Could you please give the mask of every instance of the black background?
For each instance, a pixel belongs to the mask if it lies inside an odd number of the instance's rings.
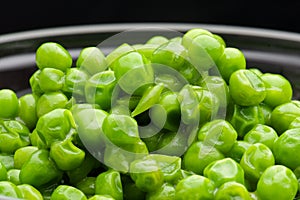
[[[209,0],[204,1],[200,0],[164,1],[116,1],[112,0],[108,1],[99,0],[73,1],[45,1],[41,0],[37,2],[33,1],[10,1],[0,6],[0,34],[44,28],[63,26],[89,24],[102,24],[113,23],[136,22],[181,22],[232,25],[273,29],[296,32],[300,32],[300,1],[274,1],[269,3],[266,1],[233,1],[227,0],[223,1]]]

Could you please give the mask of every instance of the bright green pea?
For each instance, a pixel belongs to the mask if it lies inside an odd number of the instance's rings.
[[[261,143],[257,143],[252,145],[246,150],[241,159],[240,164],[244,170],[245,173],[245,177],[250,181],[256,183],[259,179],[264,171],[269,167],[275,164],[275,160],[272,151],[265,145]]]
[[[87,177],[85,178],[75,185],[76,187],[77,188],[82,191],[85,195],[90,196],[95,194],[95,187],[96,177]]]
[[[7,180],[8,176],[6,166],[5,168],[4,163],[3,165],[1,161],[0,163],[0,181],[4,181]]]
[[[175,200],[197,199],[201,199],[212,200],[214,199],[214,193],[215,187],[212,181],[205,177],[198,175],[192,175],[186,178],[185,178],[178,182],[176,186],[175,193]]]
[[[84,70],[88,72],[88,73],[92,75],[103,71],[106,70],[107,66],[107,63],[104,55],[99,48],[95,47],[87,47],[82,49],[76,62],[76,66],[82,70]]]
[[[215,200],[220,200],[229,199],[227,200],[236,199],[247,200],[251,200],[250,194],[244,185],[240,183],[234,181],[230,181],[225,183],[219,187],[215,195]]]
[[[119,46],[116,48],[106,56],[106,60],[109,67],[113,70],[114,70],[114,62],[118,60],[121,57],[130,52],[133,52],[134,50],[134,48],[128,44],[127,43],[123,43],[123,44]]]
[[[95,195],[91,197],[87,200],[116,200],[114,198],[109,195]]]
[[[31,133],[29,137],[30,137],[30,141],[32,146],[38,147],[39,149],[43,149],[48,148],[46,143],[42,140],[38,133],[36,129],[34,129],[32,133]]]
[[[272,126],[276,131],[279,135],[281,134],[288,129],[292,121],[296,119],[298,117],[300,117],[300,102],[295,100],[287,103],[282,104],[278,106],[272,111],[271,118],[271,124]]]
[[[62,173],[57,167],[55,163],[49,157],[49,151],[44,149],[40,149],[40,150],[35,151],[30,157],[23,165],[21,169],[19,177],[22,184],[27,184],[31,185],[35,187],[48,186],[56,182],[61,179],[62,175]]]
[[[173,68],[177,70],[181,68],[185,64],[187,57],[187,52],[185,48],[180,44],[176,42],[168,42],[159,46],[153,53],[151,58],[151,62],[155,64],[159,64],[163,66],[161,67],[169,67]]]
[[[56,109],[40,117],[37,123],[36,130],[38,134],[41,139],[47,146],[48,147],[50,147],[53,142],[60,141],[64,140],[71,129],[75,127],[75,123],[71,113],[69,110],[63,109]]]
[[[0,195],[2,195],[6,197],[19,198],[23,198],[22,195],[21,191],[20,191],[16,185],[8,181],[0,181]]]
[[[152,57],[153,52],[161,45],[157,44],[146,44],[148,43],[144,44],[140,46],[134,46],[134,49],[139,53],[146,57],[146,58],[150,60]]]
[[[36,112],[37,97],[35,95],[31,94],[27,94],[19,98],[19,116],[21,119],[30,130],[32,130],[36,125],[37,120],[38,120]]]
[[[275,158],[277,163],[280,164],[284,165],[288,167],[293,170],[300,166],[300,158],[298,152],[300,148],[300,128],[294,128],[296,129],[291,129],[286,131],[279,136],[279,137],[274,143],[273,149]]]
[[[141,191],[148,192],[154,191],[158,189],[163,185],[164,179],[163,173],[160,168],[156,161],[152,159],[140,159],[133,161],[130,165],[130,175],[132,179],[135,183],[136,185]]]
[[[182,45],[186,48],[188,49],[189,47],[192,43],[194,38],[195,38],[200,35],[204,35],[213,36],[213,35],[210,31],[200,28],[194,28],[189,30],[183,35],[182,40]]]
[[[153,83],[154,79],[154,76],[153,69],[149,61],[141,54],[137,52],[128,52],[130,53],[124,55],[114,62],[114,66],[113,67],[118,83],[118,84],[122,90],[129,94],[137,93],[135,94],[140,95],[144,92],[144,88]]]
[[[266,90],[265,85],[261,78],[258,76],[253,72],[249,70],[236,70],[231,76],[229,82],[229,88],[230,94],[235,103],[242,106],[252,106],[257,105],[263,101],[266,95]]]
[[[114,199],[118,200],[122,200],[123,198],[123,191],[122,187],[120,173],[117,171],[113,170],[109,170],[107,171],[102,173],[97,176],[95,184],[95,194],[102,195],[109,195],[113,197]]]
[[[16,150],[14,154],[14,167],[17,169],[21,169],[23,165],[29,158],[34,152],[38,150],[38,147],[34,146],[24,146],[26,147],[22,147]]]
[[[217,149],[224,154],[226,154],[232,147],[236,141],[238,135],[237,133],[230,123],[224,120],[218,119],[219,120],[214,120],[203,125],[200,129],[198,133],[198,139],[199,141],[203,141],[204,144],[213,146]]]
[[[264,171],[259,180],[257,186],[257,192],[258,196],[260,199],[269,200],[277,200],[290,199],[290,200],[294,199],[297,193],[298,189],[298,182],[296,177],[290,169],[284,166],[280,165],[276,165],[268,168]]]
[[[257,68],[249,68],[249,70],[253,72],[257,75],[260,76],[264,74]]]
[[[208,165],[212,162],[216,160],[224,159],[224,155],[220,152],[213,146],[209,146],[204,144],[203,142],[199,141],[200,142],[193,143],[187,150],[183,156],[183,163],[184,169],[192,171],[197,174],[202,175],[205,168]]]
[[[277,140],[278,136],[276,132],[272,127],[266,125],[260,124],[258,124],[250,130],[244,137],[244,141],[248,142],[252,144],[258,143],[262,143],[269,147],[272,151],[273,150],[273,146],[275,141]]]
[[[165,43],[169,41],[166,37],[162,36],[155,36],[151,37],[148,41],[147,39],[146,44],[156,44],[160,45]]]
[[[36,108],[37,116],[40,117],[45,114],[55,109],[61,108],[65,108],[68,102],[68,100],[66,96],[63,93],[59,92],[49,92],[51,93],[46,93],[41,96],[37,101]]]
[[[190,62],[194,65],[199,72],[201,72],[206,71],[215,66],[216,66],[216,62],[223,53],[224,51],[224,47],[218,40],[211,36],[203,34],[202,34],[200,35],[199,35],[193,39],[191,44],[188,48],[188,54],[190,58]]]
[[[49,92],[56,91],[61,90],[64,84],[64,72],[63,72],[60,70],[52,68],[46,68],[42,69],[39,75],[39,85],[42,91],[45,92]]]
[[[265,125],[267,125],[271,126],[271,116],[273,109],[268,105],[263,102],[258,105],[260,106],[264,116]]]
[[[294,119],[290,124],[288,129],[300,128],[300,117],[298,117]]]
[[[199,71],[190,61],[186,61],[183,66],[177,71],[187,80],[184,81],[186,81],[193,85],[199,85],[203,77],[205,76],[206,72]]]
[[[238,135],[239,138],[243,138],[245,134],[258,124],[264,124],[264,115],[262,110],[260,106],[250,106],[246,107],[237,105],[234,105],[233,112],[232,116],[229,117],[229,121],[235,129],[237,131]]]
[[[19,175],[20,173],[20,169],[11,169],[7,171],[7,180],[15,184],[15,185],[19,185],[20,183]]]
[[[53,68],[58,69],[62,71],[66,71],[66,69],[71,67],[72,63],[72,58],[70,54],[64,47],[57,43],[51,42],[46,42],[39,46],[36,52],[36,63],[39,69],[48,68]]]
[[[53,200],[67,200],[71,199],[82,200],[87,200],[87,199],[83,192],[76,188],[68,185],[59,185],[53,192],[50,199]]]
[[[169,91],[170,92],[166,92],[161,95],[158,104],[161,106],[154,106],[151,108],[149,113],[152,121],[157,127],[164,127],[164,128],[172,131],[176,131],[178,128],[180,124],[180,106],[179,102],[177,98],[177,93],[176,93]],[[166,119],[164,124],[163,115]]]
[[[0,103],[1,107],[0,112],[0,118],[15,118],[18,113],[19,105],[18,98],[16,94],[13,90],[9,89],[1,89],[0,92]]]
[[[174,186],[169,183],[164,183],[158,190],[153,192],[147,193],[146,198],[144,199],[149,200],[165,200],[174,199],[175,197],[175,190]]]
[[[30,78],[29,81],[32,92],[34,95],[39,96],[44,93],[40,87],[39,83],[40,83],[39,79],[39,75],[41,72],[41,70],[36,70]]]
[[[234,181],[240,183],[240,184],[244,184],[244,171],[240,164],[230,158],[223,158],[225,159],[218,160],[211,163],[204,169],[204,176],[208,178],[213,181],[216,187],[220,187],[223,184],[230,181]]]
[[[30,185],[26,184],[20,184],[22,185],[17,185],[17,187],[20,191],[22,195],[22,198],[27,199],[42,200],[44,199],[42,195],[39,190],[38,190],[34,187]]]
[[[105,71],[96,74],[89,79],[88,80],[85,86],[85,96],[88,103],[97,104],[103,109],[108,111],[111,107],[112,101],[112,95],[114,90],[117,83],[116,76],[115,78],[115,73],[112,71]]]
[[[224,39],[219,35],[217,34],[213,34],[213,36],[217,41],[218,39],[219,43],[221,43],[224,47],[225,48],[226,47],[226,43]]]
[[[291,101],[293,93],[291,84],[290,83],[286,78],[279,74],[264,73],[261,77],[266,87],[266,96],[264,100],[264,102],[274,108],[275,107],[282,104],[287,103]]]
[[[2,163],[6,170],[13,169],[14,167],[14,155],[5,153],[0,153],[0,163]]]
[[[236,48],[230,47],[228,47],[224,49],[224,53],[220,56],[216,63],[220,73],[225,81],[228,83],[232,73],[240,69],[246,69],[246,60],[244,55],[243,52]]]
[[[231,149],[226,155],[231,158],[235,160],[236,162],[240,162],[241,159],[244,153],[251,145],[251,144],[242,140],[236,140]]]
[[[85,152],[84,151],[77,147],[72,143],[71,139],[66,139],[66,140],[54,142],[51,144],[50,151],[50,156],[54,161],[59,169],[66,171],[68,170],[72,170],[78,167],[82,164],[83,161],[85,156]]]
[[[64,85],[62,89],[63,91],[64,92],[70,95],[74,96],[78,95],[80,96],[84,96],[84,92],[86,81],[87,81],[89,77],[88,74],[81,70],[76,68],[71,68],[67,70],[65,76]]]

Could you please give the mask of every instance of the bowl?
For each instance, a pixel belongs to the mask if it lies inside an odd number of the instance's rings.
[[[0,88],[9,88],[15,90],[20,95],[28,90],[29,86],[29,78],[37,68],[35,64],[35,51],[43,42],[52,41],[58,42],[68,49],[75,61],[79,54],[81,48],[89,46],[96,46],[100,44],[101,49],[104,53],[108,53],[113,48],[125,42],[132,44],[145,42],[151,36],[158,34],[171,37],[177,36],[192,28],[203,28],[222,36],[228,46],[239,48],[245,55],[247,63],[247,68],[255,67],[265,72],[279,73],[285,76],[292,84],[294,91],[294,98],[299,100],[300,96],[300,34],[275,30],[247,27],[205,24],[179,23],[125,23],[123,24],[104,24],[73,26],[35,30],[8,34],[0,36]],[[123,32],[129,32],[132,30],[138,30],[139,34],[123,34],[121,38],[115,36]]]

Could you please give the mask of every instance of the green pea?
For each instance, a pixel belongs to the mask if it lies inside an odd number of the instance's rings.
[[[272,126],[276,131],[279,135],[281,134],[288,129],[292,121],[296,119],[298,117],[300,117],[300,102],[295,100],[287,103],[282,104],[278,106],[272,111],[271,118],[271,124]]]
[[[268,105],[263,102],[260,104],[258,105],[260,106],[264,116],[265,125],[267,125],[271,126],[271,116],[273,109]]]
[[[244,137],[244,141],[248,142],[252,144],[258,143],[262,143],[269,147],[272,151],[273,150],[274,142],[277,140],[278,136],[275,130],[271,127],[266,125],[258,124],[256,126],[247,133]]]
[[[66,140],[54,142],[51,144],[50,151],[50,156],[54,161],[59,169],[66,171],[68,170],[72,170],[78,167],[82,164],[83,161],[85,156],[85,152],[84,151],[77,147],[72,143],[71,139],[66,139]]]
[[[276,165],[268,168],[264,171],[259,180],[257,186],[257,193],[259,198],[266,200],[275,200],[290,199],[294,199],[297,193],[298,187],[298,182],[296,177],[290,169],[284,166],[280,165]]]
[[[0,112],[0,118],[15,118],[18,113],[19,105],[18,98],[16,94],[13,90],[9,89],[1,89],[0,92],[0,103],[1,107]]]
[[[46,42],[39,46],[36,52],[36,63],[39,69],[48,68],[53,68],[58,69],[62,71],[66,71],[66,69],[71,67],[72,63],[72,58],[70,54],[64,47],[57,43],[53,42]]]
[[[70,111],[65,109],[56,109],[40,117],[37,123],[36,130],[38,134],[41,139],[47,146],[48,147],[50,147],[53,142],[57,141],[61,141],[65,139],[67,135],[70,131],[73,126],[74,129],[75,125],[75,124],[74,120]]]
[[[21,169],[23,165],[29,158],[34,152],[38,150],[38,147],[34,146],[24,146],[26,147],[22,147],[16,150],[14,154],[14,167],[17,169]]]
[[[241,159],[244,153],[251,145],[251,144],[245,141],[241,140],[236,140],[231,149],[226,155],[231,158],[235,160],[236,162],[240,162]]]
[[[76,184],[76,188],[77,188],[82,191],[85,195],[90,196],[95,194],[95,187],[96,177],[87,177],[85,178],[78,183]]]
[[[51,200],[65,200],[74,199],[83,200],[87,200],[87,199],[83,192],[76,188],[68,185],[59,185],[53,192],[51,196]]]
[[[116,171],[112,170],[108,170],[108,171],[102,173],[97,176],[95,186],[95,194],[102,195],[109,195],[115,199],[116,200],[122,200],[123,198],[123,191],[121,181],[120,173]]]
[[[80,97],[84,96],[85,86],[86,83],[89,77],[88,74],[81,70],[76,68],[71,68],[67,70],[65,76],[64,85],[62,89],[64,93],[77,97],[76,95],[80,95],[78,96]]]
[[[178,37],[174,37],[169,40],[169,41],[174,42],[178,42],[176,43],[182,44],[182,37],[180,36],[176,36]]]
[[[19,175],[20,173],[20,169],[11,169],[7,171],[7,180],[15,184],[15,185],[19,185],[20,183]]]
[[[174,199],[175,197],[175,190],[174,186],[168,183],[164,183],[158,190],[153,192],[147,193],[146,198],[144,199],[149,200],[160,200],[164,199],[165,200],[170,199]]]
[[[197,174],[202,175],[205,168],[208,165],[212,162],[216,160],[224,159],[224,155],[220,152],[213,146],[209,146],[204,144],[203,142],[199,141],[200,142],[193,143],[187,150],[183,156],[183,163],[184,169],[192,171]]]
[[[114,198],[109,195],[95,195],[91,197],[87,200],[116,200]]]
[[[148,43],[144,44],[140,46],[134,46],[134,49],[139,53],[146,57],[146,58],[150,60],[152,57],[153,52],[161,45],[157,44],[146,44]]]
[[[219,187],[215,195],[215,200],[230,199],[237,199],[250,200],[252,199],[249,192],[248,191],[244,185],[240,183],[234,181],[230,181],[225,183]]]
[[[36,70],[30,78],[29,81],[32,92],[34,95],[39,96],[44,93],[40,87],[39,83],[40,83],[39,79],[39,75],[41,72],[41,70]]]
[[[300,144],[299,140],[300,136],[300,128],[294,128],[296,129],[291,129],[286,131],[279,136],[279,137],[274,143],[273,149],[275,158],[277,163],[284,165],[292,169],[294,169],[300,166],[300,162],[299,157],[297,153],[300,148]]]
[[[27,199],[42,200],[44,199],[42,195],[39,190],[38,190],[34,187],[30,185],[26,184],[20,184],[22,185],[17,185],[17,187],[20,191],[22,195],[22,198]]]
[[[252,106],[257,105],[263,101],[266,95],[266,90],[265,85],[261,78],[254,73],[249,70],[236,70],[231,76],[229,82],[229,86],[230,94],[235,103],[242,106]]]
[[[179,69],[185,64],[187,57],[187,52],[185,48],[180,44],[179,44],[176,42],[166,42],[168,43],[164,43],[157,48],[153,53],[151,58],[151,62],[156,64],[157,63],[165,67],[170,67],[178,70]]]
[[[40,187],[49,185],[54,183],[61,179],[62,175],[62,173],[57,167],[53,160],[49,158],[49,151],[44,149],[40,149],[40,150],[35,151],[30,157],[23,165],[21,169],[19,177],[22,184],[28,184],[38,188]]]
[[[120,178],[122,178],[123,196],[123,199],[126,200],[136,200],[145,199],[145,195],[146,193],[142,191],[138,188],[137,187],[135,183],[131,178],[129,175],[124,175]]]
[[[240,184],[244,184],[244,171],[240,164],[230,158],[223,158],[225,159],[218,160],[211,163],[207,166],[205,167],[204,172],[204,176],[208,178],[213,181],[216,187],[220,187],[223,184],[230,181],[234,181],[240,183]]]
[[[158,189],[163,185],[164,179],[163,173],[160,168],[156,161],[152,159],[140,159],[133,161],[130,165],[130,175],[132,179],[135,183],[136,185],[141,191],[148,192],[154,191]]]
[[[224,50],[224,52],[219,58],[216,63],[220,73],[225,81],[229,84],[229,80],[233,72],[234,72],[241,69],[246,69],[246,60],[244,55],[242,51],[236,48],[230,47],[226,47]]]
[[[64,84],[64,77],[65,73],[60,70],[52,68],[45,68],[43,69],[42,69],[39,75],[39,85],[42,91],[45,92],[49,92],[61,90]]]
[[[213,34],[209,31],[205,29],[199,28],[194,28],[189,30],[183,35],[182,40],[182,45],[186,48],[188,48],[192,43],[194,38],[200,35],[204,35],[213,36]]]
[[[256,74],[256,75],[261,76],[264,74],[257,68],[250,68],[248,69]]]
[[[40,148],[38,149],[43,149],[48,148],[46,143],[42,140],[38,133],[36,129],[34,129],[32,133],[31,133],[29,137],[30,137],[30,141],[33,147],[34,146]]]
[[[106,70],[107,66],[107,63],[104,55],[99,48],[95,47],[87,47],[82,49],[76,62],[76,66],[82,70],[84,70],[88,72],[88,73],[92,75],[103,71]]]
[[[100,72],[91,77],[87,82],[85,86],[85,96],[88,103],[97,104],[103,109],[108,111],[111,107],[112,101],[112,95],[114,90],[117,83],[116,76],[115,78],[115,73],[112,71],[103,71],[105,72]]]
[[[37,117],[40,117],[45,114],[55,109],[61,108],[65,108],[68,102],[68,100],[66,96],[62,93],[60,92],[49,92],[51,93],[46,93],[41,96],[37,101],[36,107]]]
[[[219,43],[221,43],[224,47],[225,48],[226,47],[226,43],[224,39],[219,35],[217,34],[213,34],[213,36],[217,41],[218,39]]]
[[[0,163],[2,163],[6,170],[13,169],[14,167],[14,156],[13,154],[1,153],[0,154]]]
[[[202,34],[200,35],[199,35],[193,39],[191,44],[188,48],[188,54],[190,58],[191,63],[195,66],[198,71],[201,72],[206,71],[215,66],[216,66],[216,62],[223,53],[224,51],[224,47],[218,40],[211,36],[203,34]]]
[[[203,125],[200,129],[198,133],[198,139],[199,141],[203,141],[204,144],[213,146],[217,149],[224,154],[226,154],[231,149],[235,142],[237,138],[237,133],[230,123],[224,120],[218,119],[220,120],[214,120]]]
[[[165,43],[169,41],[166,37],[162,36],[155,36],[151,37],[148,41],[147,39],[146,44],[156,44],[160,45]]]
[[[198,175],[192,175],[186,178],[185,178],[178,182],[176,186],[175,193],[175,200],[196,199],[202,199],[213,200],[214,198],[214,193],[215,187],[212,181],[205,177]]]
[[[300,128],[300,117],[298,117],[294,119],[290,124],[288,129]]]
[[[261,143],[257,143],[252,145],[246,150],[241,159],[240,164],[244,170],[245,173],[245,177],[250,181],[256,183],[259,179],[264,171],[269,167],[275,164],[275,160],[272,151],[265,145]]]
[[[246,107],[237,105],[234,105],[232,117],[229,117],[229,121],[235,129],[237,131],[238,135],[239,138],[243,138],[245,134],[258,124],[264,124],[264,115],[260,106],[250,106]]]
[[[275,107],[282,104],[290,102],[292,99],[293,92],[292,91],[292,87],[290,83],[286,78],[279,74],[264,73],[261,77],[266,87],[266,96],[264,100],[264,102],[274,108]]]
[[[121,57],[130,52],[133,52],[134,50],[134,48],[128,44],[127,43],[123,43],[123,44],[119,46],[116,48],[106,56],[106,60],[109,67],[113,70],[114,70],[114,62],[118,60]]]
[[[36,125],[37,120],[38,120],[36,112],[37,97],[35,95],[31,94],[27,94],[19,98],[19,116],[20,118],[30,130],[34,129],[34,128]]]
[[[0,181],[0,195],[8,197],[17,198],[22,198],[22,194],[21,192],[16,185],[8,181]]]

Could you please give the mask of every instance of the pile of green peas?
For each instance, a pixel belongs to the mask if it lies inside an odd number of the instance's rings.
[[[55,200],[133,200],[137,199],[158,200],[222,200],[226,199],[261,200],[293,200],[299,195],[300,165],[300,101],[292,99],[293,91],[290,83],[283,75],[261,72],[258,68],[246,68],[246,60],[242,51],[234,47],[227,47],[225,42],[220,36],[203,29],[197,28],[187,31],[182,37],[170,38],[155,35],[143,44],[130,44],[124,43],[105,56],[98,47],[86,47],[82,49],[75,64],[70,54],[62,45],[54,42],[47,42],[40,45],[36,52],[36,64],[38,68],[30,78],[31,93],[19,97],[10,89],[0,89],[0,195],[13,198],[36,200],[46,199]]]

